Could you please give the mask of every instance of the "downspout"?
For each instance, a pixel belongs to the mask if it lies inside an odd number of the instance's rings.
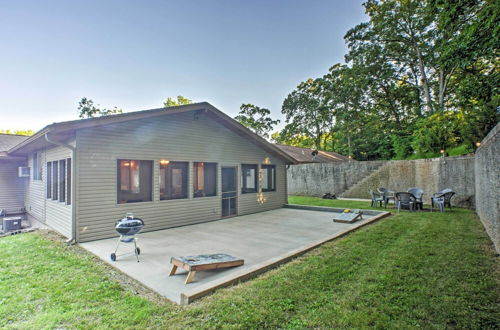
[[[65,242],[68,244],[72,244],[76,242],[76,147],[71,146],[71,145],[60,142],[54,141],[49,138],[48,133],[45,133],[45,140],[50,143],[56,145],[70,149],[72,153],[71,162],[71,204],[72,208],[71,231],[71,237]]]

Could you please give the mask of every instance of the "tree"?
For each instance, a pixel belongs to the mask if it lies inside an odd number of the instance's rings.
[[[286,97],[283,103],[281,112],[285,115],[285,120],[286,124],[283,134],[289,138],[296,136],[300,136],[306,139],[311,139],[313,142],[313,148],[318,149],[325,149],[324,143],[324,139],[330,132],[333,112],[328,108],[326,96],[323,87],[321,78],[319,79],[310,79],[299,84],[295,90]]]
[[[460,56],[449,56],[459,52],[460,47],[453,42],[463,31],[468,29],[477,19],[477,14],[485,4],[479,0],[459,0],[455,1],[435,0],[389,0],[385,1],[369,0],[364,5],[367,13],[370,18],[369,22],[360,24],[348,31],[345,37],[350,49],[347,59],[354,62],[359,55],[374,47],[380,50],[386,62],[392,66],[400,80],[409,83],[419,89],[419,101],[429,114],[445,108],[451,80],[457,69],[473,55],[461,52]]]
[[[421,155],[428,153],[430,154],[437,153],[441,150],[447,150],[463,142],[460,135],[460,128],[463,124],[464,119],[462,113],[449,111],[447,112],[438,112],[428,117],[419,120],[414,135],[415,137],[413,142],[415,151]]]
[[[269,138],[269,133],[273,130],[274,126],[278,124],[281,120],[273,120],[270,116],[271,111],[265,108],[261,108],[252,104],[242,104],[240,107],[240,112],[234,119],[254,132],[259,135],[267,139]]]
[[[171,107],[183,105],[192,104],[193,102],[193,101],[180,95],[178,97],[177,95],[177,100],[173,99],[170,97],[167,98],[167,101],[164,102],[164,107]]]
[[[115,107],[112,109],[102,109],[95,106],[93,101],[84,97],[79,101],[78,106],[79,118],[91,118],[99,116],[104,116],[122,113],[122,109]]]
[[[35,132],[32,130],[16,130],[12,131],[9,129],[1,129],[0,132],[0,134],[4,134],[19,135],[30,136],[34,134]]]

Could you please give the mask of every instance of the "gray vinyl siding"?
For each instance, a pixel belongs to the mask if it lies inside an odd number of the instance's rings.
[[[43,167],[42,180],[33,180],[33,154],[28,155],[28,165],[30,168],[30,178],[26,184],[25,195],[25,207],[28,214],[33,217],[37,220],[41,222],[45,222],[45,187],[44,183],[46,179],[45,167],[44,169]],[[42,166],[45,166],[45,153],[42,149],[37,152],[40,153]]]
[[[70,237],[71,233],[71,223],[72,219],[71,215],[72,209],[71,205],[67,205],[66,202],[59,202],[58,200],[46,199],[45,196],[45,187],[43,193],[45,200],[45,223],[66,237]],[[47,162],[54,161],[64,160],[71,157],[71,150],[64,147],[58,146],[47,150],[46,149],[45,157],[43,178],[47,178]]]
[[[25,206],[28,214],[52,228],[64,236],[69,237],[71,233],[71,223],[72,219],[71,214],[72,210],[71,205],[66,205],[66,203],[46,198],[47,170],[47,162],[52,161],[56,161],[71,158],[71,151],[64,147],[57,146],[57,147],[36,151],[41,155],[42,175],[42,180],[34,180],[32,171],[33,167],[33,154],[28,155],[28,163],[31,169],[31,176],[27,184],[25,196]],[[74,140],[70,142],[74,146]]]
[[[144,231],[156,230],[221,219],[221,166],[238,166],[237,187],[240,192],[240,164],[260,164],[267,162],[276,165],[277,191],[271,192],[238,195],[238,214],[242,215],[282,207],[286,200],[286,171],[284,162],[242,137],[202,114],[195,117],[193,112],[132,121],[77,131],[77,214],[78,240],[82,242],[115,236],[114,223],[130,211],[147,222]],[[137,203],[117,204],[117,159],[153,160],[153,201]],[[159,200],[159,159],[189,162],[188,199],[176,200]],[[192,177],[192,168],[195,161],[217,162],[217,196],[211,197],[193,198]]]
[[[0,160],[0,209],[12,210],[16,210],[24,207],[24,186],[26,178],[18,177],[18,166],[26,166],[25,162],[9,160]]]

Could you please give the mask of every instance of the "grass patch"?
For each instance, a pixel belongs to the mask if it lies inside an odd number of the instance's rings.
[[[450,157],[466,155],[474,152],[474,148],[471,145],[467,144],[463,144],[458,146],[457,146],[447,149],[446,150],[447,157]],[[436,158],[441,157],[441,156],[440,152],[427,152],[429,153],[425,153],[421,154],[422,153],[413,154],[403,159],[412,160],[423,159]]]
[[[490,242],[476,216],[469,210],[455,209],[447,213],[409,212],[405,211],[322,246],[294,260],[255,279],[224,289],[189,306],[179,306],[120,286],[116,272],[77,246],[69,247],[40,233],[17,235],[0,240],[0,328],[140,328],[144,327],[209,328],[254,328],[355,327],[496,328],[500,322],[500,290],[498,262]],[[290,203],[355,208],[367,208],[367,202],[329,200],[291,196]]]

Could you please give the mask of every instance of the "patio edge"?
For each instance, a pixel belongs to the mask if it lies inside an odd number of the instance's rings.
[[[360,228],[391,215],[391,213],[385,211],[381,212],[371,211],[379,214],[355,227],[350,228],[323,239],[319,240],[288,253],[256,265],[246,270],[237,272],[219,279],[205,284],[185,293],[181,293],[180,302],[181,305],[186,305],[200,298],[209,294],[217,289],[228,286],[236,282],[247,280],[289,261],[294,258],[299,256],[325,243],[344,236]],[[297,209],[301,209],[318,211],[337,212],[342,209],[308,206],[286,204],[285,207]],[[367,211],[365,214],[370,215]]]

